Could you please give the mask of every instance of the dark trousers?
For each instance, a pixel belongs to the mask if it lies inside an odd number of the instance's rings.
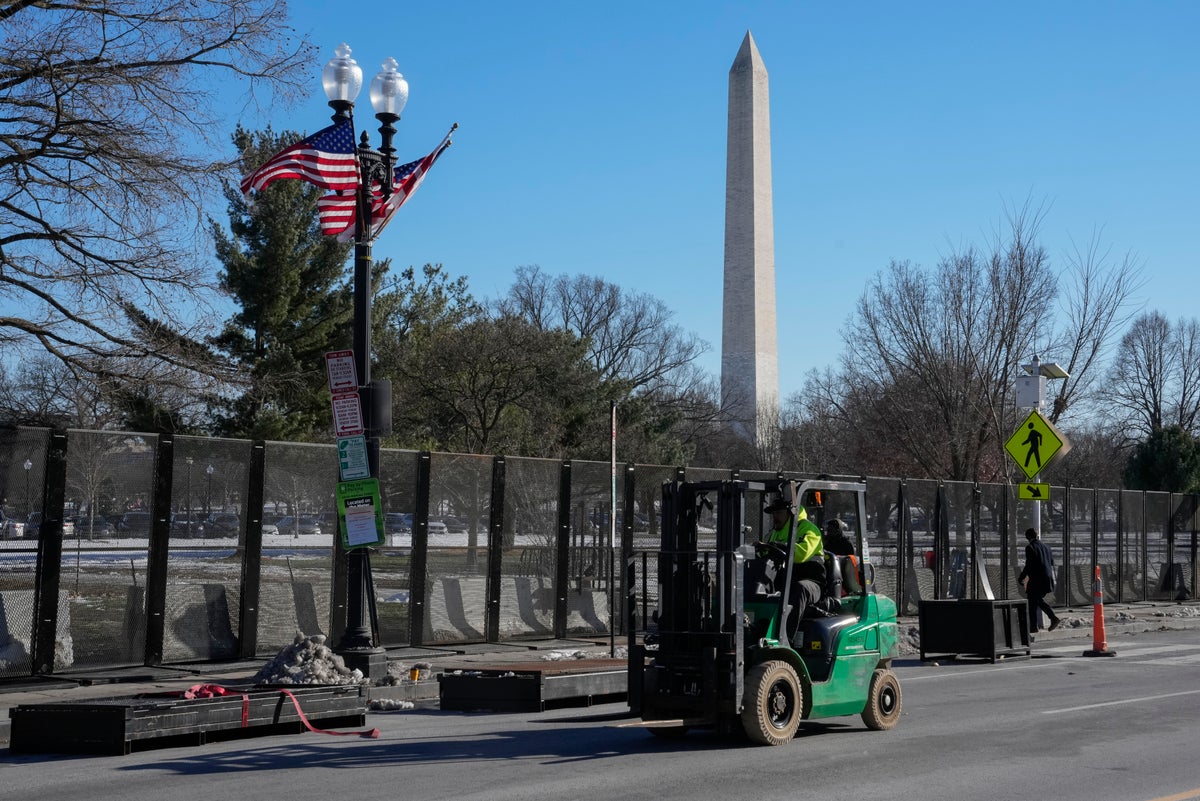
[[[820,585],[811,579],[794,579],[788,601],[792,608],[786,624],[786,630],[789,640],[794,638],[802,618],[807,607],[818,603],[822,594]]]
[[[1031,632],[1038,632],[1042,627],[1042,612],[1044,611],[1051,622],[1058,620],[1057,616],[1050,605],[1045,600],[1045,594],[1027,593],[1029,621]]]

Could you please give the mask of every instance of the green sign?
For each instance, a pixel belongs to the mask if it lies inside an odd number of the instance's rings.
[[[341,481],[346,482],[370,477],[366,440],[365,434],[343,438],[338,438],[337,443],[340,477]]]
[[[366,478],[354,481],[338,482],[336,490],[336,500],[342,539],[345,548],[349,549],[381,544],[384,542],[383,512],[378,478]]]

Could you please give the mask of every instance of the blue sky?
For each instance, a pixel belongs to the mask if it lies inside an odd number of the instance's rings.
[[[747,30],[752,31],[770,75],[776,264],[782,393],[794,393],[808,370],[837,363],[844,327],[868,279],[895,258],[931,266],[957,246],[990,242],[1008,210],[1029,201],[1046,208],[1040,236],[1056,270],[1097,235],[1116,261],[1132,252],[1148,279],[1138,301],[1173,318],[1197,316],[1189,299],[1200,258],[1196,235],[1200,212],[1200,4],[1185,2],[844,3],[774,2],[530,2],[380,3],[367,0],[342,9],[325,2],[291,2],[294,25],[321,46],[310,100],[293,109],[240,118],[247,125],[314,131],[329,121],[318,73],[339,42],[349,42],[368,82],[386,56],[394,56],[411,87],[396,143],[402,161],[424,155],[458,121],[455,143],[373,249],[399,266],[442,263],[453,276],[466,275],[476,297],[495,297],[509,286],[516,266],[536,264],[549,273],[590,274],[666,301],[680,325],[711,344],[703,365],[716,375],[719,367],[728,70]],[[365,88],[358,104],[358,128],[376,129]]]

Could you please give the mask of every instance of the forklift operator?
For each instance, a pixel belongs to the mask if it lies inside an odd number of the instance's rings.
[[[821,530],[809,520],[803,506],[797,511],[785,498],[779,498],[766,506],[764,511],[772,515],[772,530],[767,541],[786,547],[791,534],[789,523],[793,521],[796,528],[796,541],[793,555],[792,590],[789,594],[794,612],[789,621],[789,630],[794,630],[794,622],[800,620],[809,605],[819,605],[825,580],[825,564]]]

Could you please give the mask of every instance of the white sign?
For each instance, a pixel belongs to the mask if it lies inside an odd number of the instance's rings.
[[[370,477],[366,440],[364,435],[342,438],[338,438],[337,443],[340,476],[341,482]]]
[[[328,383],[331,393],[336,395],[357,389],[358,385],[353,350],[326,352],[325,357]]]
[[[361,409],[360,401],[357,393],[333,394],[332,401],[333,419],[336,438],[350,437],[365,434],[365,429]]]
[[[345,505],[346,546],[351,547],[374,544],[378,542],[378,532],[376,522],[376,510],[371,497],[362,497],[346,500]]]

